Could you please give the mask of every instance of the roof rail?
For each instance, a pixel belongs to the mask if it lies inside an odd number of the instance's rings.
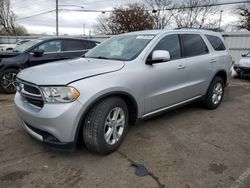
[[[202,29],[204,28],[200,28],[190,27],[176,27],[178,28],[174,28],[174,30],[187,29]]]
[[[193,29],[202,30],[206,30],[213,31],[213,29],[206,28],[192,27],[177,27],[179,28],[174,28],[174,30],[188,29]]]

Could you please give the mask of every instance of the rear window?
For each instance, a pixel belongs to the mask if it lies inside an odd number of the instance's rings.
[[[83,50],[85,49],[83,44],[81,40],[64,40],[64,50],[62,51],[74,51]]]
[[[219,51],[221,51],[226,50],[225,46],[220,38],[215,36],[209,35],[205,35],[214,49],[214,50]]]
[[[85,49],[91,49],[95,47],[96,45],[96,43],[95,42],[87,41],[83,41],[83,46],[84,44]]]
[[[185,57],[189,57],[201,55],[206,54],[208,53],[208,49],[205,43],[202,38],[199,34],[180,34],[183,48],[183,56]]]

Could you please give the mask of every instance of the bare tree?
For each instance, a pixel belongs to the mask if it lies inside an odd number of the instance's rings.
[[[152,15],[152,16],[154,23],[154,28],[157,29],[164,29],[167,25],[171,23],[171,19],[173,14],[173,12],[171,9],[172,6],[173,8],[173,4],[171,0],[145,0],[145,1],[149,7],[149,8],[153,10]],[[168,9],[170,10],[165,10]]]
[[[0,34],[9,35],[22,35],[27,33],[27,30],[22,26],[20,26],[15,23],[16,17],[13,11],[11,10],[10,5],[10,0],[1,0],[0,3]]]
[[[112,34],[112,31],[109,26],[109,16],[107,16],[103,14],[97,17],[97,23],[98,24],[94,25],[94,32],[97,34]]]
[[[20,25],[16,25],[14,28],[14,30],[11,30],[9,31],[5,29],[4,28],[0,30],[0,35],[10,35],[21,36],[28,35],[28,33],[25,27],[24,27]]]
[[[249,4],[244,4],[244,5],[237,8],[238,13],[240,16],[239,23],[237,24],[237,28],[240,29],[245,29],[249,31],[250,31],[250,8]]]
[[[151,15],[146,10],[144,6],[137,4],[129,4],[126,8],[121,7],[115,8],[114,9],[111,14],[107,17],[100,17],[97,19],[98,23],[95,27],[97,33],[106,34],[117,34],[134,31],[149,29],[153,29],[153,19]]]
[[[177,27],[188,27],[207,28],[211,28],[218,27],[215,25],[216,21],[211,18],[211,17],[217,13],[218,13],[218,9],[216,7],[212,6],[203,6],[205,5],[209,5],[215,3],[215,0],[185,0],[180,4],[174,6],[178,7],[173,16]]]

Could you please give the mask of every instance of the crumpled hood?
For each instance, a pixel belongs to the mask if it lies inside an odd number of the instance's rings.
[[[39,85],[66,85],[77,80],[82,79],[93,76],[107,73],[112,72],[119,70],[124,67],[124,62],[122,61],[107,60],[99,59],[84,58],[75,59],[66,61],[64,60],[37,66],[23,70],[17,75],[19,79]]]

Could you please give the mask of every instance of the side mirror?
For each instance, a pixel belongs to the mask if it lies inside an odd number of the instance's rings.
[[[170,60],[170,55],[168,51],[166,50],[155,50],[154,52],[153,50],[152,57],[152,58],[147,60],[146,63],[146,64],[150,64],[159,63],[165,62]]]
[[[33,55],[38,57],[43,55],[44,54],[44,50],[40,49],[36,49],[32,51],[32,53]]]

